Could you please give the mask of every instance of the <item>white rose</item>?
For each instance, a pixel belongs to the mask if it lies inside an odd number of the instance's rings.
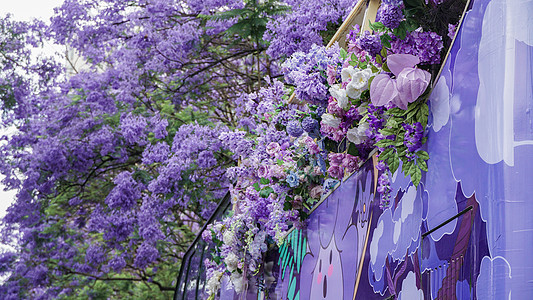
[[[230,230],[226,230],[223,235],[223,243],[227,245],[228,245],[232,244],[234,239],[234,235],[232,231]]]
[[[346,90],[347,96],[348,96],[353,99],[356,99],[360,97],[361,93],[362,92],[358,89],[356,87],[352,82],[353,82],[353,80],[346,86]]]
[[[341,76],[342,82],[349,82],[351,81],[353,76],[358,70],[359,69],[356,69],[352,66],[350,66],[341,70]]]
[[[337,100],[338,104],[342,109],[346,109],[349,107],[350,103],[348,99],[346,90],[342,89],[339,83],[335,85],[331,86],[329,90],[330,94]]]
[[[234,253],[230,252],[226,257],[224,260],[225,263],[228,271],[232,272],[236,270],[238,267],[239,260],[237,256]]]
[[[369,127],[368,123],[364,123],[359,126],[354,128],[349,129],[347,132],[347,139],[351,142],[355,144],[360,144],[364,142],[367,138],[366,134],[366,130],[370,128]]]
[[[369,69],[365,69],[355,73],[352,77],[352,81],[348,84],[353,84],[354,87],[362,92],[368,89],[368,81],[372,74],[372,71]]]
[[[327,113],[322,115],[322,123],[329,126],[334,128],[338,128],[341,122],[341,119],[338,118],[331,114],[330,114]]]
[[[212,275],[207,281],[207,285],[206,283],[208,293],[211,294],[216,294],[218,291],[220,287],[220,279],[222,276],[222,272],[218,271],[214,271],[212,274]]]

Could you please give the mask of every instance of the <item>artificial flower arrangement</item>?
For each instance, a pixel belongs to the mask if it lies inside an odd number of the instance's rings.
[[[422,180],[422,171],[427,171],[428,153],[422,149],[429,111],[427,103],[432,77],[429,71],[440,64],[444,46],[443,35],[420,27],[416,17],[421,13],[412,4],[399,1],[384,1],[378,11],[377,22],[370,24],[371,32],[362,32],[357,25],[347,36],[347,49],[341,49],[337,44],[330,48],[313,46],[308,53],[297,52],[282,64],[286,86],[277,80],[257,93],[243,96],[242,122],[248,130],[226,133],[220,136],[240,161],[239,166],[229,169],[228,173],[233,182],[231,193],[233,209],[225,219],[210,225],[203,238],[216,246],[213,258],[207,260],[207,290],[213,299],[220,287],[221,278],[226,275],[232,288],[237,292],[244,291],[250,278],[258,278],[264,270],[263,259],[270,246],[280,244],[291,227],[305,227],[305,220],[312,207],[344,178],[357,170],[361,162],[365,161],[373,150],[377,149],[379,174],[378,189],[383,209],[390,204],[389,178],[401,165],[405,175],[410,177],[414,187]],[[286,85],[303,104],[287,104]],[[431,3],[432,7],[437,7],[439,3]]]

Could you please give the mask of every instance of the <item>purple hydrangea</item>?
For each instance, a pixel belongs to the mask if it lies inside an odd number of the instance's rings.
[[[376,21],[380,22],[390,29],[394,29],[398,27],[403,18],[402,8],[401,6],[386,4],[382,4],[377,14]]]
[[[438,64],[441,60],[440,53],[443,48],[443,42],[441,36],[434,32],[425,32],[420,28],[408,34],[403,40],[393,35],[390,49],[392,53],[399,54],[410,54],[418,57],[421,64]]]
[[[288,134],[294,137],[298,137],[302,135],[304,130],[301,125],[299,121],[295,120],[294,120],[287,122],[286,130]]]
[[[315,119],[311,117],[307,117],[302,120],[302,126],[303,130],[309,133],[309,132],[313,132],[318,126],[318,121]]]
[[[370,31],[364,31],[356,40],[356,44],[358,44],[361,49],[366,51],[369,55],[374,56],[381,52],[382,46],[382,44],[379,35],[374,35],[369,32]]]

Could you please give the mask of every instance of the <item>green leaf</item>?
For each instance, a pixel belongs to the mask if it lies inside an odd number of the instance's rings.
[[[376,55],[376,57],[375,58],[377,63],[382,64],[383,60],[382,62],[382,57],[380,55]]]
[[[390,69],[389,69],[387,64],[385,62],[382,66],[382,69],[386,72],[391,72]],[[385,49],[384,47],[383,49]]]
[[[342,60],[345,60],[346,59],[348,54],[346,50],[343,48],[341,48],[340,51],[340,56]]]
[[[348,146],[348,148],[347,153],[354,156],[359,156],[359,152],[356,145],[350,142]]]
[[[419,168],[415,167],[411,176],[412,181],[415,187],[419,187],[418,186],[421,180],[421,170]]]
[[[305,165],[305,161],[303,157],[299,159],[298,159],[297,163],[297,167],[300,168],[301,168]]]
[[[402,21],[399,25],[398,27],[393,30],[394,35],[398,36],[399,38],[403,40],[406,38],[407,32],[407,26],[405,21]]]
[[[428,171],[428,167],[426,161],[424,160],[419,160],[417,161],[420,169],[427,172]]]
[[[379,160],[382,161],[386,161],[394,152],[394,148],[386,148],[379,156]]]
[[[354,67],[358,65],[359,64],[355,61],[350,61],[349,64]]]
[[[398,168],[399,166],[400,160],[397,153],[394,153],[394,157],[393,157],[390,159],[388,161],[389,168],[392,174],[394,174]]]
[[[416,152],[416,155],[420,158],[424,160],[428,160],[429,159],[429,155],[426,151],[420,150]]]
[[[353,61],[358,61],[357,57],[354,52],[353,54],[352,52],[350,59]]]
[[[282,160],[278,158],[276,161],[277,164],[281,166],[282,164],[283,166],[283,161]]]
[[[269,186],[264,188],[260,191],[260,194],[259,192],[260,197],[265,198],[266,198],[273,192],[274,192],[273,188]]]
[[[388,34],[384,34],[380,36],[380,41],[381,39],[382,45],[386,48],[390,48],[391,46],[390,42],[392,39]]]
[[[384,58],[387,56],[387,52],[386,48],[382,48],[380,52],[381,56]]]
[[[270,180],[266,178],[261,178],[260,181],[261,184],[264,185],[269,184],[270,182]]]
[[[257,191],[261,190],[260,189],[259,183],[257,182],[256,181],[253,185],[254,189]]]
[[[397,130],[396,130],[392,128],[384,128],[380,130],[380,133],[384,135],[384,136],[395,135],[397,134]]]
[[[329,151],[330,152],[338,152],[338,143],[328,138],[324,138],[324,146],[325,150]]]
[[[406,160],[403,160],[404,163],[402,167],[402,170],[405,176],[409,176],[410,174],[411,168],[413,165],[413,163],[412,162],[405,159]]]
[[[390,146],[393,142],[393,141],[388,139],[384,139],[379,141],[375,144],[376,147],[385,148],[388,146]]]
[[[291,210],[293,206],[292,205],[289,201],[285,201],[287,202],[284,202],[284,207],[282,208],[286,211],[287,211]]]
[[[369,27],[374,31],[385,31],[389,29],[382,23],[380,22],[375,22],[373,23],[369,21]]]

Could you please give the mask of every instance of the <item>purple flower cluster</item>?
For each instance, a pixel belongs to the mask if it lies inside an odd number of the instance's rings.
[[[360,158],[346,153],[329,153],[328,157],[330,164],[330,166],[327,171],[329,175],[333,178],[339,179],[343,179],[345,174],[350,174],[359,169],[359,164],[361,160]]]
[[[403,18],[402,6],[393,4],[382,4],[379,9],[376,17],[376,21],[380,22],[387,27],[391,29],[394,29],[398,27]]]
[[[380,208],[384,209],[390,205],[391,190],[389,176],[387,172],[388,171],[385,171],[379,176],[378,181],[378,186],[377,190],[380,194]]]
[[[408,34],[404,40],[394,36],[391,42],[391,52],[397,54],[410,54],[418,57],[421,64],[438,64],[442,60],[440,55],[443,48],[443,42],[441,36],[434,32],[425,32],[420,28]]]
[[[402,124],[403,128],[406,130],[404,140],[404,144],[408,149],[409,152],[413,153],[420,149],[422,145],[422,140],[424,132],[424,129],[420,122],[416,122],[416,123],[412,125],[408,124]]]
[[[386,108],[382,106],[375,106],[369,103],[368,108],[368,119],[367,121],[369,125],[369,129],[366,131],[367,135],[371,140],[376,142],[384,138],[378,131],[384,127],[385,121],[383,117],[383,114]]]
[[[284,62],[282,66],[286,82],[296,86],[295,92],[298,98],[316,105],[323,106],[326,104],[328,96],[328,90],[326,86],[327,78],[322,75],[326,73],[328,66],[335,66],[340,64],[339,51],[338,44],[327,49],[322,46],[313,45],[308,53],[297,52]]]
[[[298,137],[302,135],[304,131],[299,121],[295,120],[291,121],[290,121],[287,123],[286,130],[289,135],[293,137]]]
[[[263,38],[271,43],[267,52],[272,58],[287,57],[298,51],[309,51],[314,44],[320,45],[324,43],[320,33],[327,29],[328,24],[340,24],[350,12],[356,2],[347,0],[322,0],[316,1],[294,0],[283,1],[292,8],[290,12],[284,15],[274,16],[273,20],[267,24],[267,30]]]
[[[355,43],[358,47],[358,48],[363,50],[367,52],[369,55],[374,56],[381,52],[382,46],[382,42],[381,44],[380,36],[377,34],[372,34],[368,31],[365,31],[360,35],[356,38]]]

